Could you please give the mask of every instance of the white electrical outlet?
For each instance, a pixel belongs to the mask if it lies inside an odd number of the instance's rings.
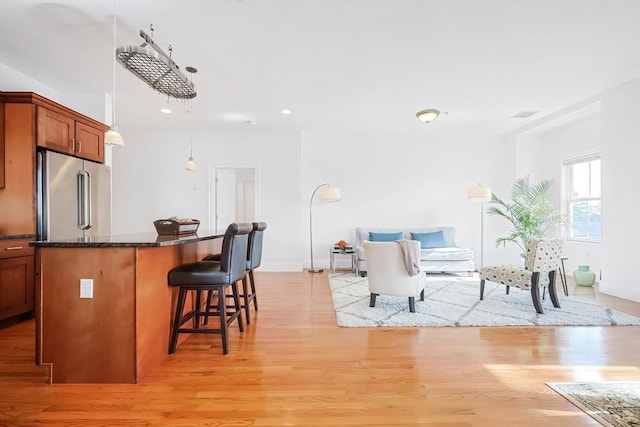
[[[93,298],[93,279],[80,279],[80,298],[89,298],[89,299]]]

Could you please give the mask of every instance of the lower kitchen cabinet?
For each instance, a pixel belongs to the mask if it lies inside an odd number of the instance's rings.
[[[21,240],[2,240],[0,243],[0,264],[0,321],[15,316],[33,311],[34,307],[35,285],[33,248],[28,247],[28,242]],[[31,255],[24,255],[31,252]]]

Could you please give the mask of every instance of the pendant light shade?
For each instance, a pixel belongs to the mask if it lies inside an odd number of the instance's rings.
[[[190,155],[188,161],[185,166],[186,169],[190,171],[195,171],[197,170],[197,166],[194,160],[192,152],[192,142],[191,144]]]
[[[114,146],[124,146],[124,142],[122,137],[120,133],[117,131],[117,127],[116,125],[112,125],[111,129],[106,132],[105,135],[104,143],[107,144]]]
[[[111,128],[105,134],[104,143],[114,146],[124,146],[124,141],[121,135],[118,131],[118,127],[116,124],[115,102],[116,80],[115,74],[116,66],[116,59],[115,55],[116,45],[116,0],[114,0],[113,27],[113,55],[112,73],[113,77],[112,96],[112,103],[111,114],[112,112]]]

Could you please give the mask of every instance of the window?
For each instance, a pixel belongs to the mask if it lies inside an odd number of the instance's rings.
[[[601,161],[599,153],[592,155],[563,161],[563,174],[565,185],[566,204],[565,208],[568,216],[569,228],[568,239],[599,242],[601,238]]]

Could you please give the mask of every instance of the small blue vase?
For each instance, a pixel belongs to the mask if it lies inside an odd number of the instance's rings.
[[[574,271],[573,274],[576,284],[580,286],[592,286],[595,282],[595,273],[589,270],[589,266],[583,265],[579,265],[577,270]]]

